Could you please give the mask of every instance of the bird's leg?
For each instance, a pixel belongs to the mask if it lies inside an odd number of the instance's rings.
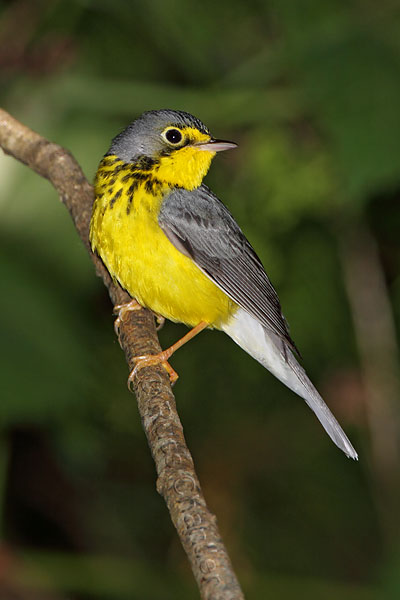
[[[130,385],[133,381],[137,373],[141,368],[152,365],[161,364],[167,371],[169,375],[171,384],[174,384],[178,378],[178,374],[174,370],[168,362],[168,360],[176,350],[177,350],[194,337],[210,324],[202,320],[198,325],[191,329],[188,333],[167,349],[155,355],[150,355],[138,356],[134,358],[135,366],[131,372],[128,379],[128,387],[130,390]]]
[[[140,310],[142,307],[137,301],[136,299],[132,299],[131,301],[123,304],[115,305],[113,310],[114,314],[118,314],[114,324],[114,328],[116,335],[119,335],[119,331],[121,323],[125,318],[126,314],[132,311]]]

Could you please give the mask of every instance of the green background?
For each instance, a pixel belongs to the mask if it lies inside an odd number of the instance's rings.
[[[206,181],[228,206],[261,257],[277,290],[306,369],[359,451],[360,461],[354,464],[335,448],[305,404],[221,333],[206,331],[174,356],[172,363],[181,376],[174,390],[186,435],[209,506],[216,516],[247,598],[367,600],[400,597],[400,497],[398,328],[400,315],[400,6],[395,0],[203,1],[18,0],[0,3],[0,100],[3,107],[36,131],[71,150],[90,180],[112,137],[144,110],[159,108],[185,109],[203,120],[216,137],[237,141],[239,149],[216,157]],[[0,155],[0,527],[0,598],[180,600],[199,597],[191,573],[161,497],[155,491],[155,472],[132,395],[126,390],[127,367],[113,331],[112,307],[65,210],[48,182],[11,158]],[[183,326],[167,323],[159,335],[164,348],[186,331]]]

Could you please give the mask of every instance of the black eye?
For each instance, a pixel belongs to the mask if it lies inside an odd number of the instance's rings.
[[[165,137],[168,142],[172,144],[177,144],[182,141],[182,136],[181,132],[177,129],[170,129],[165,133]]]

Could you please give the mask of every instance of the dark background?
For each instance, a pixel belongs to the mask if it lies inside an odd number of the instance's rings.
[[[361,455],[358,463],[350,462],[331,442],[306,405],[220,332],[205,332],[174,356],[172,363],[181,376],[175,390],[178,407],[209,506],[215,513],[247,598],[368,600],[400,597],[398,400],[399,396],[398,328],[400,316],[400,7],[394,0],[210,1],[22,0],[0,3],[0,96],[3,107],[39,133],[72,150],[90,181],[113,136],[145,109],[168,108],[187,110],[203,120],[216,137],[238,141],[239,149],[216,157],[206,182],[230,208],[262,259],[277,290],[307,370]],[[76,234],[69,217],[49,183],[9,157],[0,156],[0,506],[1,512],[0,597],[60,600],[186,599],[199,597],[186,560],[162,500],[155,490],[155,472],[133,398],[126,389],[127,368],[114,333],[110,302]],[[159,336],[164,347],[186,332],[183,326],[167,323]]]

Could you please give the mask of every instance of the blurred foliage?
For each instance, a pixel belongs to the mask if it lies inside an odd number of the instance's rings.
[[[220,526],[248,598],[305,598],[363,600],[399,597],[400,544],[396,538],[389,545],[380,517],[378,479],[369,456],[369,432],[364,413],[365,393],[338,243],[341,233],[362,222],[377,240],[383,273],[398,330],[400,315],[400,9],[397,1],[348,0],[207,1],[49,0],[0,1],[0,90],[2,106],[30,127],[71,150],[91,180],[111,137],[144,110],[167,107],[186,110],[201,118],[217,136],[238,141],[239,149],[216,159],[206,182],[229,206],[259,254],[274,282],[306,367],[360,452],[360,463],[351,465],[336,449],[302,403],[222,334],[207,331],[174,357],[173,364],[181,376],[175,391],[186,434],[211,509],[218,515]],[[0,156],[0,271],[3,284],[0,299],[1,430],[0,499],[3,546],[0,562],[10,584],[64,598],[119,599],[197,598],[197,593],[163,501],[155,492],[155,472],[132,397],[126,389],[127,368],[114,335],[110,303],[61,203],[48,183],[11,158]],[[182,326],[167,324],[160,335],[164,347],[186,330]]]

